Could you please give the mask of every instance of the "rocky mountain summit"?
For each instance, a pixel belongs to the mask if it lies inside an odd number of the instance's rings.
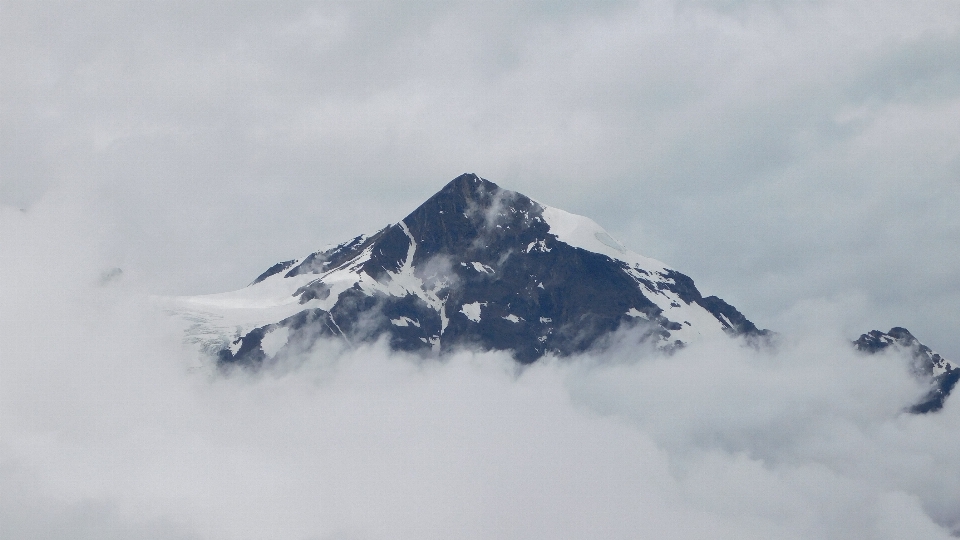
[[[960,368],[948,361],[915,338],[906,328],[894,327],[886,333],[876,330],[863,334],[853,343],[857,349],[866,353],[873,354],[890,349],[907,352],[913,360],[913,369],[916,375],[931,382],[931,390],[920,402],[911,408],[911,412],[922,413],[934,411],[942,408],[945,400],[960,379]]]
[[[519,363],[531,363],[545,355],[566,356],[602,346],[616,330],[631,329],[649,346],[669,352],[701,339],[738,338],[761,344],[773,334],[758,328],[734,307],[716,296],[703,296],[691,278],[655,260],[630,251],[590,219],[553,208],[469,173],[454,179],[398,223],[298,259],[277,263],[240,291],[178,299],[178,311],[193,322],[188,335],[216,358],[220,367],[242,366],[256,368],[308,349],[321,338],[341,339],[348,346],[383,339],[395,350],[442,354],[460,348],[509,351]],[[936,378],[938,391],[917,407],[917,413],[938,409],[956,381],[958,371],[903,330],[895,328],[888,335],[873,330],[855,343],[860,350],[873,353],[891,345],[917,350],[918,374]]]

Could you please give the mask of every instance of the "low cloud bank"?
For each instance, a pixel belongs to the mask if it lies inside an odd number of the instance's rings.
[[[635,346],[628,335],[604,352],[563,360],[549,359],[520,370],[505,354],[462,352],[439,361],[389,352],[381,343],[352,349],[330,341],[257,375],[238,372],[226,378],[182,344],[177,324],[154,308],[130,271],[104,283],[95,230],[78,229],[68,202],[48,201],[26,213],[4,207],[0,215],[3,246],[0,405],[0,536],[7,538],[265,538],[326,539],[349,538],[950,538],[960,533],[960,408],[954,396],[939,413],[919,416],[901,412],[926,390],[909,375],[907,359],[892,354],[867,357],[853,352],[846,337],[822,328],[800,336],[785,336],[776,351],[757,350],[732,341],[696,344],[667,358]]]

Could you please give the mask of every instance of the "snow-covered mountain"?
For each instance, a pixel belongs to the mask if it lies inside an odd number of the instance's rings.
[[[758,328],[735,308],[716,296],[703,296],[690,278],[658,261],[630,251],[590,219],[553,208],[469,173],[453,180],[398,223],[298,259],[277,263],[240,291],[178,298],[169,306],[191,322],[188,338],[216,357],[219,365],[256,367],[305,350],[322,338],[342,339],[349,345],[385,338],[392,349],[443,353],[460,347],[510,351],[519,362],[530,363],[547,354],[566,356],[600,345],[614,330],[636,328],[648,344],[668,352],[701,339],[733,337],[762,342],[772,333]],[[914,410],[919,413],[939,409],[960,375],[960,370],[915,340],[905,329],[895,328],[888,333],[873,331],[854,342],[859,350],[873,354],[891,345],[913,351],[918,376],[930,378],[933,390]]]
[[[511,351],[517,360],[528,364],[546,354],[565,355],[583,351],[614,330],[626,327],[642,327],[655,347],[672,349],[708,336],[744,336],[755,339],[766,335],[732,306],[715,296],[703,297],[690,278],[657,261],[630,251],[590,219],[552,208],[469,173],[453,180],[404,219],[369,236],[362,235],[340,245],[272,266],[249,286],[238,291],[177,299],[177,309],[193,320],[192,337],[218,356],[222,364],[257,365],[323,337],[338,337],[352,344],[386,336],[393,349],[447,351],[461,346]]]

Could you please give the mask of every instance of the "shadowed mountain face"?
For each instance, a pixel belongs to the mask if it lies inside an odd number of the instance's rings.
[[[276,264],[255,280],[251,287],[288,289],[301,309],[271,323],[252,328],[218,353],[222,364],[258,365],[274,356],[261,345],[270,334],[281,331],[285,343],[303,344],[324,336],[342,338],[351,343],[386,337],[393,349],[445,351],[459,347],[511,351],[518,361],[529,364],[547,353],[562,356],[584,351],[615,330],[641,326],[652,344],[663,349],[673,349],[705,336],[722,335],[759,337],[766,335],[732,306],[715,296],[703,297],[690,278],[657,262],[628,251],[591,220],[542,205],[521,194],[501,189],[497,185],[470,173],[457,177],[400,222],[304,258]]]
[[[945,400],[960,379],[960,369],[920,342],[905,328],[895,327],[886,333],[876,330],[862,335],[853,343],[858,350],[871,354],[877,353],[891,348],[908,352],[912,356],[914,372],[917,376],[931,381],[931,390],[920,402],[911,408],[911,412],[922,413],[940,410],[943,406]]]

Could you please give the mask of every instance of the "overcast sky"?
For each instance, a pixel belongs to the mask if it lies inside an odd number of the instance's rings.
[[[855,355],[848,342],[867,330],[906,326],[923,342],[957,362],[960,350],[960,1],[885,1],[439,2],[251,3],[229,2],[0,2],[0,533],[18,538],[594,538],[946,538],[960,534],[960,403],[955,395],[935,416],[902,414],[924,391],[900,357]],[[694,345],[672,357],[643,356],[627,337],[604,354],[539,364],[520,374],[502,354],[465,353],[430,364],[374,345],[345,353],[325,343],[297,363],[258,378],[218,378],[196,355],[181,349],[182,331],[151,307],[146,295],[202,294],[238,289],[270,266],[397,221],[462,172],[472,172],[552,206],[591,217],[634,251],[660,259],[784,337],[777,351],[742,349],[732,340]]]

